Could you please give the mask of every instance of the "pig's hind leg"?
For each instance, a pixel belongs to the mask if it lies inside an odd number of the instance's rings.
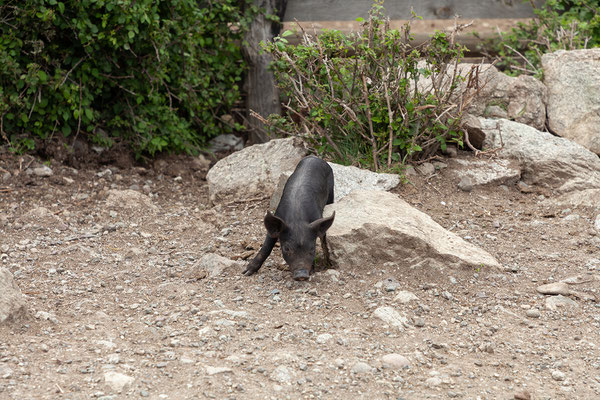
[[[255,273],[260,269],[264,262],[270,254],[274,246],[277,241],[277,238],[272,238],[268,233],[266,238],[258,253],[253,260],[249,262],[246,268],[243,272],[243,275],[249,276]]]

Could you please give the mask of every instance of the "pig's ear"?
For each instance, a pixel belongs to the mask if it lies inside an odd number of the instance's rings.
[[[330,217],[325,217],[314,221],[308,226],[320,237],[322,237],[330,227],[332,224],[334,220],[335,216],[335,210]]]
[[[277,239],[286,226],[285,222],[280,218],[272,214],[268,211],[264,219],[264,223],[270,237]]]

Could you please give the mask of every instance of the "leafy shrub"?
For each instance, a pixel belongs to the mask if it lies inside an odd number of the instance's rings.
[[[501,34],[484,44],[483,48],[490,52],[496,53],[496,65],[505,72],[513,75],[530,74],[539,78],[542,74],[541,65],[541,58],[543,54],[560,50],[572,50],[596,47],[600,46],[600,3],[596,0],[547,0],[542,8],[537,8],[534,2],[531,2],[536,17],[528,23],[520,23],[508,33]]]
[[[428,43],[418,46],[411,45],[410,24],[405,25],[402,30],[392,30],[384,16],[383,6],[375,4],[361,32],[347,36],[335,30],[328,30],[314,38],[302,31],[302,44],[291,46],[285,38],[290,32],[286,32],[265,47],[274,57],[273,68],[282,91],[287,97],[287,116],[271,116],[271,131],[305,136],[319,153],[329,155],[338,162],[368,166],[376,170],[384,169],[392,170],[404,162],[428,159],[451,141],[462,145],[461,116],[467,100],[459,95],[465,79],[456,73],[457,64],[463,53],[463,47],[453,42],[453,34],[436,32]]]
[[[88,135],[93,142],[107,147],[116,141],[129,144],[138,156],[168,150],[192,152],[207,138],[239,127],[225,124],[219,117],[227,114],[240,97],[239,83],[244,70],[240,45],[244,30],[257,10],[248,6],[249,1],[222,0],[218,1],[174,0],[163,1],[141,0],[6,0],[0,6],[0,122],[2,137],[18,149],[32,149],[35,139],[49,139],[57,135],[71,136]]]

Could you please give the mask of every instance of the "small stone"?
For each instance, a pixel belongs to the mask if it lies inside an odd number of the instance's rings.
[[[594,226],[596,230],[600,231],[600,214],[598,215],[597,215],[595,219]]]
[[[568,284],[564,282],[555,282],[553,283],[547,284],[537,287],[537,292],[541,294],[552,295],[570,295],[570,289]]]
[[[541,315],[540,311],[537,309],[528,309],[526,313],[527,317],[532,318],[539,318]]]
[[[562,371],[558,370],[554,370],[551,374],[552,375],[552,379],[556,381],[564,381],[566,377],[565,375]]]
[[[405,356],[395,353],[391,353],[393,354],[388,354],[384,355],[381,359],[383,366],[387,368],[398,369],[408,368],[410,366],[410,362]]]
[[[51,168],[45,165],[33,169],[33,174],[40,177],[48,177],[53,175],[53,172]]]
[[[560,295],[548,297],[545,303],[546,308],[552,311],[556,311],[560,307],[578,307],[578,303],[570,298]]]
[[[414,300],[418,300],[418,298],[414,293],[407,291],[399,291],[395,298],[394,297],[394,301],[397,301],[403,304],[409,303],[409,302]]]
[[[519,190],[523,193],[529,193],[533,192],[533,191],[532,187],[522,181],[519,181],[516,186],[517,186],[518,191]]]
[[[422,164],[421,164],[414,168],[422,175],[427,176],[429,176],[435,174],[435,167],[432,163],[426,162]]]
[[[391,278],[387,279],[386,279],[383,284],[384,290],[387,292],[394,292],[400,285],[397,281]]]
[[[205,366],[205,368],[206,374],[210,376],[218,374],[227,373],[232,372],[232,369],[228,367],[219,367]]]
[[[120,392],[124,390],[126,386],[131,385],[135,379],[131,377],[124,374],[113,371],[108,371],[104,373],[104,377],[105,383],[115,391]]]
[[[355,374],[357,374],[368,373],[372,371],[372,367],[368,364],[364,362],[356,362],[351,368],[351,372]]]
[[[316,341],[319,344],[325,344],[330,341],[333,337],[332,335],[328,333],[324,333],[317,336]]]
[[[529,392],[525,390],[521,390],[523,391],[517,392],[514,395],[514,399],[517,400],[531,400],[531,396]]]
[[[436,376],[429,378],[425,381],[425,384],[429,387],[434,387],[438,386],[442,384],[442,379]]]
[[[414,317],[414,326],[419,327],[423,327],[425,326],[425,322],[424,318],[420,317],[416,317],[415,319]]]
[[[274,369],[270,376],[271,379],[276,382],[290,384],[292,380],[292,376],[290,371],[286,366],[282,365],[280,365]]]
[[[408,323],[407,318],[399,313],[393,308],[388,306],[376,308],[374,312],[374,315],[384,321],[384,322],[397,328],[400,330],[404,330],[404,328]]]
[[[457,186],[461,190],[465,192],[471,192],[473,189],[473,184],[472,179],[468,176],[463,176]]]

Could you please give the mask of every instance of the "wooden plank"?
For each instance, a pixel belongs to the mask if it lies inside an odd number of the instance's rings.
[[[411,18],[411,6],[416,14],[426,19],[453,19],[456,14],[465,19],[488,18],[529,18],[534,16],[533,9],[529,2],[525,3],[521,0],[398,0],[394,1],[388,0],[383,5],[386,11],[386,15],[391,19],[405,20]],[[359,17],[366,18],[373,2],[372,0],[289,0],[283,21],[351,21]],[[541,6],[544,2],[540,0],[535,0],[536,5]]]

